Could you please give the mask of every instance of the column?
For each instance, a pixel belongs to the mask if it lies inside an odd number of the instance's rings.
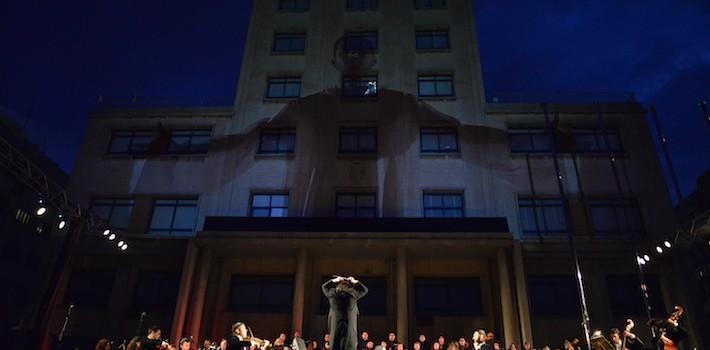
[[[516,241],[513,247],[513,258],[517,297],[519,319],[520,319],[522,342],[527,341],[534,345],[530,314],[529,302],[521,247],[520,242]],[[519,348],[522,348],[522,343]]]
[[[204,311],[206,291],[212,257],[212,250],[206,247],[202,249],[199,264],[199,273],[197,277],[197,283],[192,301],[194,306],[191,316],[191,324],[189,329],[188,336],[191,336],[195,339],[201,339],[200,333],[200,329]]]
[[[174,313],[172,329],[170,339],[179,339],[183,336],[183,331],[189,298],[198,254],[199,254],[199,248],[191,239],[187,246],[185,258],[177,301]]]
[[[519,344],[519,340],[520,338],[517,326],[517,318],[514,310],[513,305],[506,252],[502,247],[497,252],[497,262],[499,274],[500,292],[500,297],[502,310],[503,336],[506,348],[511,343]]]
[[[307,252],[306,248],[300,248],[298,252],[295,275],[293,301],[292,322],[292,333],[297,330],[303,332],[304,311],[306,275],[307,261]]]
[[[407,256],[406,247],[397,247],[396,266],[396,309],[397,315],[396,320],[397,338],[401,341],[406,341],[408,339],[408,301]]]

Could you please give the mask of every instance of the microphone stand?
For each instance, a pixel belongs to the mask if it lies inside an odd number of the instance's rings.
[[[74,307],[75,307],[74,304],[70,304],[67,310],[64,321],[62,327],[58,336],[58,342],[57,346],[59,347],[60,346],[69,321]]]
[[[144,321],[145,315],[146,317],[146,312],[142,312],[140,315],[139,321],[138,324],[136,331],[136,336],[140,336],[140,330]]]

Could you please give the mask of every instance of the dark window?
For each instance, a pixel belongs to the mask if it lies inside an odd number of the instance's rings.
[[[310,0],[279,0],[279,12],[307,12],[310,8]]]
[[[175,307],[177,299],[178,291],[180,287],[181,273],[176,271],[150,271],[145,270],[139,271],[134,292],[133,302],[131,308],[134,312],[151,311],[172,311]]]
[[[535,316],[574,316],[578,315],[580,311],[579,302],[579,295],[577,289],[576,283],[573,276],[528,276],[528,286],[532,311]]]
[[[179,154],[203,154],[207,153],[210,141],[211,131],[209,130],[175,130],[171,132],[170,139],[170,143],[168,147],[168,153]]]
[[[348,97],[377,97],[377,76],[343,76],[343,96]]]
[[[416,31],[416,48],[420,50],[428,50],[447,49],[450,47],[449,40],[449,35],[447,30],[434,30],[430,31]]]
[[[420,9],[441,9],[446,8],[447,4],[446,5],[446,0],[415,0],[415,8]]]
[[[606,129],[606,138],[601,129],[575,129],[573,132],[574,143],[576,152],[585,153],[606,152],[621,153],[623,151],[619,135],[617,130],[611,129]],[[607,147],[607,139],[609,145]]]
[[[423,197],[424,215],[426,217],[463,217],[464,209],[462,193],[424,193]]]
[[[92,211],[108,223],[111,229],[121,231],[127,231],[132,211],[135,202],[131,199],[96,198],[92,202],[91,207]]]
[[[300,96],[301,82],[301,77],[293,77],[291,78],[268,78],[268,84],[266,98],[297,98]]]
[[[552,152],[553,140],[550,133],[549,133],[544,129],[510,129],[508,133],[511,151],[511,153],[547,153]]]
[[[547,199],[519,198],[518,202],[522,233],[525,236],[535,235],[533,236],[544,235],[560,235],[567,232],[566,219],[564,211],[563,204],[561,199]]]
[[[386,277],[359,277],[358,280],[362,282],[368,289],[368,294],[363,298],[358,301],[358,308],[361,315],[371,316],[375,315],[380,316],[386,315],[387,311],[387,298]],[[327,298],[321,293],[319,310],[320,314],[326,314],[329,309],[329,304]],[[321,280],[321,284],[332,278],[332,276],[324,276]]]
[[[336,217],[376,217],[376,198],[374,193],[369,194],[337,194],[336,199]]]
[[[424,316],[476,316],[483,315],[481,296],[480,280],[476,277],[471,277],[467,278],[415,278],[414,282],[415,302],[415,314],[417,317]]]
[[[72,272],[64,297],[64,303],[67,305],[72,304],[81,308],[91,308],[98,309],[108,307],[110,300],[115,277],[115,270],[91,270],[79,269]]]
[[[256,194],[252,194],[250,216],[257,217],[284,217],[288,216],[288,194],[254,193]]]
[[[622,201],[619,199],[590,199],[588,203],[591,215],[593,229],[596,234],[601,235],[640,235],[643,231],[643,225],[640,211],[635,200],[626,199]]]
[[[290,153],[294,153],[295,149],[295,142],[296,134],[295,129],[262,129],[258,154],[259,153],[269,153],[273,154],[284,153],[282,154]]]
[[[289,276],[249,276],[233,275],[231,279],[231,285],[227,308],[229,312],[262,313],[268,313],[287,314],[292,312],[293,292],[293,277]]]
[[[377,10],[378,6],[378,1],[376,0],[346,0],[346,9],[351,10]]]
[[[607,287],[612,314],[614,318],[624,319],[636,316],[646,316],[645,303],[643,298],[639,275],[637,274],[630,274],[626,275],[606,275]],[[649,298],[649,306],[651,307],[652,315],[660,316],[666,313],[662,297],[660,285],[657,276],[647,274],[643,276]]]
[[[341,128],[339,138],[339,153],[375,153],[377,150],[377,128]]]
[[[420,133],[421,142],[420,151],[423,153],[437,153],[458,152],[457,131],[453,128],[421,128]]]
[[[374,51],[378,49],[378,39],[377,32],[350,32],[345,34],[344,39],[344,50],[349,52],[356,51]]]
[[[275,52],[281,52],[300,53],[304,52],[305,48],[306,33],[276,33],[274,41],[272,51]]]
[[[149,146],[153,138],[153,133],[150,131],[114,131],[112,134],[108,151],[109,154],[123,154],[136,155],[147,154]]]
[[[153,213],[149,233],[161,235],[189,236],[193,235],[197,219],[197,199],[159,199],[154,201]]]
[[[453,79],[451,75],[420,75],[418,78],[418,93],[420,97],[429,97],[452,96],[454,95],[453,84]]]

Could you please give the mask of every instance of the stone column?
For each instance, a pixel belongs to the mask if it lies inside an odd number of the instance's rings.
[[[199,253],[199,248],[192,240],[188,242],[187,246],[178,296],[173,318],[172,331],[169,339],[179,339],[182,337],[189,299],[195,268],[197,257]]]
[[[519,241],[515,241],[513,248],[513,258],[518,307],[518,312],[520,321],[521,329],[522,342],[527,341],[534,345],[533,338],[528,295],[523,260],[521,246]],[[518,348],[522,348],[522,343]]]
[[[200,329],[204,311],[206,291],[211,266],[212,254],[212,250],[206,247],[202,249],[199,264],[199,273],[197,277],[197,283],[192,301],[194,306],[192,310],[191,319],[191,325],[187,336],[191,336],[195,339],[202,339],[200,333]]]
[[[520,335],[518,329],[518,323],[513,306],[513,302],[511,290],[506,252],[502,247],[497,252],[497,262],[499,274],[501,308],[503,321],[503,338],[505,342],[505,347],[512,343],[519,344]]]
[[[306,274],[307,264],[307,252],[306,248],[300,248],[298,252],[295,274],[292,317],[292,333],[297,330],[303,332],[304,311],[305,295]]]
[[[396,320],[397,338],[401,341],[407,342],[408,336],[408,287],[407,264],[407,252],[405,247],[397,247],[396,266],[396,309],[397,315]]]

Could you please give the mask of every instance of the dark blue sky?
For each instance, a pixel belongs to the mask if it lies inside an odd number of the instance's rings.
[[[5,1],[0,4],[0,107],[16,112],[18,121],[27,127],[30,137],[66,170],[70,171],[84,132],[87,114],[97,104],[99,94],[111,99],[129,99],[134,95],[154,97],[177,97],[181,104],[209,101],[213,103],[231,104],[235,92],[250,9],[249,0],[217,1],[84,1],[58,2],[29,0],[25,1]],[[704,121],[697,104],[700,99],[710,100],[710,0],[679,0],[513,1],[478,0],[476,18],[487,91],[514,91],[533,96],[538,92],[567,91],[633,92],[641,102],[657,104],[684,194],[695,188],[695,178],[710,167],[710,128]]]

